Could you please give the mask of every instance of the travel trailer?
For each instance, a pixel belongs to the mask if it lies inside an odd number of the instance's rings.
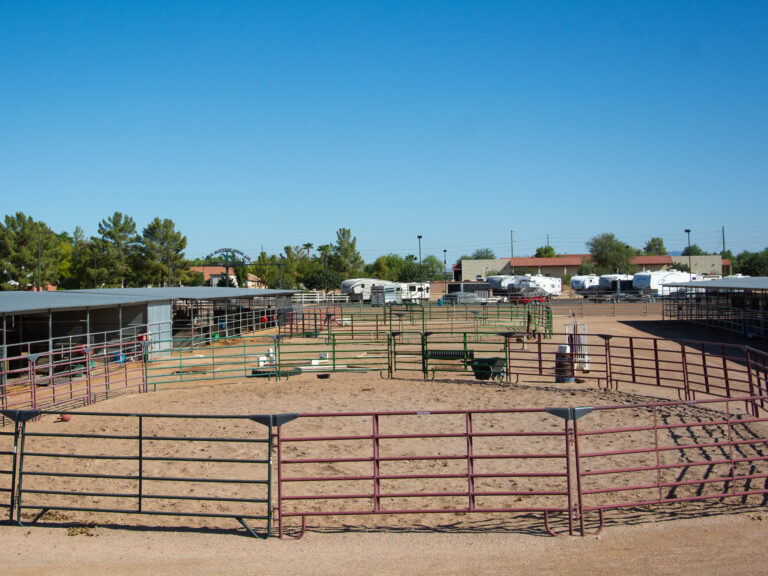
[[[650,271],[640,272],[634,275],[633,282],[633,288],[644,292],[657,293],[661,292],[661,287],[666,284],[688,282],[691,276],[688,272],[683,272],[676,270],[661,270],[657,271]],[[669,292],[677,291],[675,287],[670,287]]]
[[[350,301],[360,301],[369,302],[371,299],[371,289],[374,285],[381,286],[394,286],[399,289],[399,284],[379,279],[366,278],[346,279],[341,284],[341,289],[342,293],[350,297]]]
[[[633,289],[632,283],[633,279],[633,275],[623,274],[608,274],[600,276],[598,286],[600,291],[609,292],[627,292]]]
[[[578,292],[578,291],[587,290],[591,287],[599,285],[599,277],[594,274],[589,275],[577,275],[572,277],[570,283],[571,288]]]
[[[562,293],[562,286],[561,279],[557,277],[541,276],[527,276],[521,277],[519,284],[515,282],[517,291],[524,291],[530,288],[538,288],[550,296],[560,296]]]
[[[510,275],[496,275],[487,277],[486,281],[491,289],[494,290],[507,291],[510,285],[514,287],[515,281],[518,276]]]
[[[430,298],[430,283],[427,282],[423,283],[399,283],[401,297],[403,301],[428,301]]]

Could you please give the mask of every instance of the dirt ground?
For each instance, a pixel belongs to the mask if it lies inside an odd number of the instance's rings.
[[[98,522],[84,523],[75,516],[58,516],[32,527],[0,526],[0,574],[250,574],[515,574],[768,574],[768,553],[763,545],[768,532],[768,510],[760,506],[708,505],[682,511],[673,507],[651,513],[634,512],[613,515],[600,535],[550,537],[542,528],[540,517],[524,516],[508,519],[469,518],[457,523],[455,517],[400,517],[394,521],[315,522],[301,540],[255,540],[234,522],[188,523],[182,518],[133,518],[100,516]],[[111,412],[146,412],[212,414],[463,409],[546,406],[566,401],[592,404],[616,402],[621,394],[647,398],[648,390],[627,388],[608,392],[579,386],[525,383],[519,386],[479,385],[447,381],[383,380],[376,374],[335,374],[325,381],[308,374],[277,382],[251,379],[172,385],[153,393],[115,398],[90,408]],[[589,331],[628,335],[656,335],[665,328],[647,318],[622,319],[587,319]],[[79,425],[76,411],[70,424],[55,423],[51,415],[38,424],[42,430]],[[696,337],[717,340],[719,335],[693,329]],[[556,318],[556,326],[568,319]]]

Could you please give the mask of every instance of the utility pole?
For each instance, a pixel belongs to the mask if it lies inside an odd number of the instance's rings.
[[[511,251],[511,258],[514,258],[514,230],[512,230],[510,231]]]
[[[723,224],[722,229],[722,252],[725,252],[726,248],[725,241],[725,229]]]

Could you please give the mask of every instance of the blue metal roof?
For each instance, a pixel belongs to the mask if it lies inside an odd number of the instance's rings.
[[[219,300],[224,299],[289,296],[297,290],[265,290],[216,287],[172,287],[170,288],[135,288],[95,289],[43,292],[11,291],[0,291],[0,315],[27,313],[113,307],[154,302],[170,302],[176,300]]]

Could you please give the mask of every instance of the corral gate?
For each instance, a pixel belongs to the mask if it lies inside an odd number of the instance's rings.
[[[308,517],[377,515],[533,512],[542,514],[549,532],[551,516],[557,515],[571,535],[580,516],[576,494],[577,469],[572,463],[577,418],[590,412],[593,408],[553,408],[461,411],[430,411],[324,414],[303,414],[286,430],[278,429],[278,487],[279,535],[283,535],[286,522],[293,517],[301,520],[299,536],[303,534]]]
[[[25,411],[3,411],[3,415],[14,421],[13,452],[2,452],[11,457],[11,466],[0,473],[11,480],[1,488],[6,497],[0,505],[8,510],[8,522],[33,524],[51,510],[73,513],[111,513],[235,519],[254,536],[264,538],[270,533],[272,519],[272,463],[273,429],[296,417],[288,414],[235,416],[223,415],[138,414],[77,412],[67,424],[66,431],[37,432],[29,428],[29,423],[47,412],[29,410]],[[99,433],[88,432],[88,419],[99,418]],[[253,521],[264,522],[260,533],[249,524]],[[266,426],[266,434],[258,435],[261,426]]]

